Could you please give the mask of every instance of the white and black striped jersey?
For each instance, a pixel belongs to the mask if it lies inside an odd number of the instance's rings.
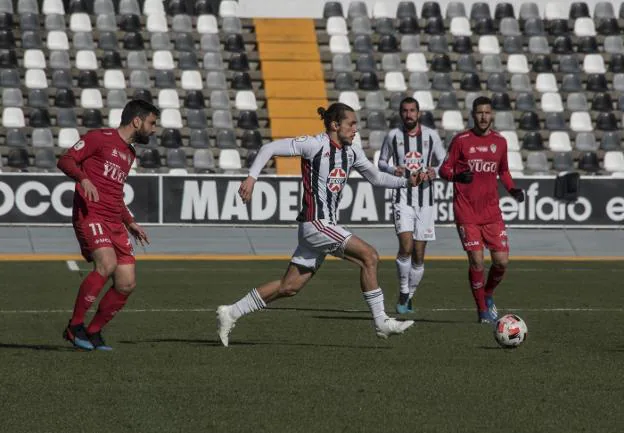
[[[297,220],[301,222],[319,220],[327,220],[336,225],[338,210],[343,188],[352,169],[356,170],[365,178],[374,185],[389,188],[399,188],[407,186],[407,179],[398,177],[381,172],[368,159],[360,146],[340,146],[330,140],[326,132],[313,136],[303,136],[275,141],[262,146],[255,159],[249,171],[250,176],[257,178],[262,169],[272,156],[301,156],[302,179],[304,192],[301,210]]]
[[[410,170],[425,169],[432,166],[433,155],[436,160],[434,168],[437,172],[446,156],[446,152],[439,134],[434,129],[420,125],[420,134],[410,135],[403,128],[394,128],[386,136],[382,145],[378,165],[381,170],[388,173],[394,173],[395,167],[402,166]],[[425,182],[417,187],[409,187],[398,189],[393,192],[393,202],[402,203],[420,207],[433,205],[433,189],[430,182]],[[391,158],[394,164],[388,163]]]

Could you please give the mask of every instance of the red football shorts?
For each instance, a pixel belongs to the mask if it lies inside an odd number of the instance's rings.
[[[73,225],[77,239],[79,243],[83,257],[89,262],[93,261],[92,254],[96,249],[108,247],[114,249],[116,254],[118,264],[134,264],[135,260],[133,247],[124,224],[108,222],[94,218],[74,221]]]
[[[509,247],[506,229],[504,222],[500,221],[487,224],[458,224],[457,229],[465,251],[472,251],[481,250],[485,247],[491,251],[509,252]]]

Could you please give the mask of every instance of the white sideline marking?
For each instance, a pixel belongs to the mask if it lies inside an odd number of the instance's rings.
[[[71,271],[76,272],[80,271],[79,267],[76,261],[72,260],[68,260],[66,261],[68,269]]]
[[[590,308],[505,308],[502,312],[582,312],[624,312],[624,308]],[[184,313],[195,312],[200,313],[217,311],[212,308],[178,309],[156,308],[154,309],[124,309],[123,313]],[[0,314],[40,314],[71,313],[73,310],[65,309],[49,309],[47,310],[0,310]],[[461,307],[459,308],[422,308],[416,310],[423,312],[459,312],[474,311],[474,307]],[[330,312],[341,313],[368,313],[370,310],[360,310],[346,309],[344,310],[333,310]],[[285,311],[300,311],[294,306],[293,308],[278,308],[272,309],[270,308],[264,311],[278,312]],[[305,308],[300,310],[305,313]]]

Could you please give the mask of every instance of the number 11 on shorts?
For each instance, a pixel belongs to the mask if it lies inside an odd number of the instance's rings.
[[[102,223],[89,223],[89,227],[90,227],[93,233],[93,236],[99,236],[103,235],[103,230],[101,224]]]

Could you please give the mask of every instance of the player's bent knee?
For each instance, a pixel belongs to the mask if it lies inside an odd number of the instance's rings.
[[[134,281],[130,281],[132,282],[123,283],[115,286],[115,289],[121,293],[125,295],[130,295],[134,290],[136,286],[136,282]]]
[[[115,261],[104,261],[102,262],[98,262],[95,267],[97,272],[101,275],[107,277],[111,276],[115,271],[117,267],[117,262]]]
[[[503,258],[505,259],[496,259],[493,263],[494,266],[505,269],[508,267],[509,262],[508,258]]]
[[[380,258],[378,253],[374,248],[370,248],[366,253],[363,258],[364,258],[363,262],[366,267],[372,268],[376,268],[378,264]]]
[[[280,286],[279,291],[280,294],[285,297],[290,297],[294,296],[299,292],[301,287],[299,287],[295,285],[282,283]]]

